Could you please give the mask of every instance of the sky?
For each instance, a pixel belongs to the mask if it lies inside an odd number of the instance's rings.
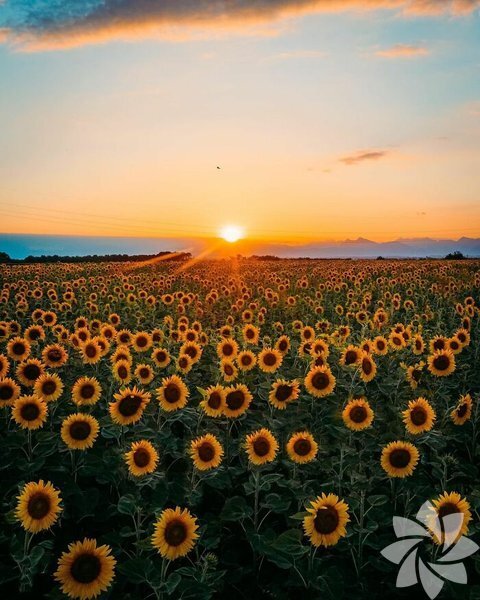
[[[249,239],[302,242],[363,237],[378,241],[415,237],[480,237],[480,0],[82,0],[0,0],[0,232],[107,236],[216,237],[226,224],[238,225]]]

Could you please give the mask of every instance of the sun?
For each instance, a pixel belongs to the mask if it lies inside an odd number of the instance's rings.
[[[243,231],[241,227],[234,225],[227,225],[222,228],[220,232],[220,236],[226,241],[230,243],[238,242],[243,236]]]

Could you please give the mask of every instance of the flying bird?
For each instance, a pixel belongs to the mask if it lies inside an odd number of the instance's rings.
[[[221,168],[221,167],[217,165],[217,167],[216,168],[220,170]]]

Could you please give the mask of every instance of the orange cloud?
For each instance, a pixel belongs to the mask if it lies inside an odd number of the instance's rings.
[[[384,58],[394,59],[397,58],[410,58],[420,56],[425,56],[429,54],[429,50],[425,47],[421,46],[406,44],[398,44],[389,48],[381,50],[376,51],[374,55]]]
[[[278,26],[272,25],[286,19],[312,13],[351,10],[393,9],[406,14],[430,15],[443,13],[462,14],[471,12],[480,6],[480,0],[255,0],[230,0],[226,2],[205,0],[106,0],[82,13],[77,5],[73,7],[67,0],[51,6],[47,3],[31,8],[25,21],[8,25],[4,33],[7,42],[16,48],[30,51],[73,47],[116,39],[133,40],[147,37],[175,41],[228,33],[235,33],[259,35],[273,35],[279,32]],[[44,10],[50,11],[45,18]]]

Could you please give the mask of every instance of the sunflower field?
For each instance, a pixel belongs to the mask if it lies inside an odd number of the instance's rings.
[[[426,597],[420,588],[395,588],[398,566],[386,560],[380,551],[396,540],[392,523],[394,515],[414,519],[424,502],[431,501],[432,526],[423,552],[435,557],[447,532],[435,529],[436,517],[461,514],[461,533],[480,544],[480,309],[480,261],[359,261],[226,259],[218,261],[3,265],[0,272],[0,463],[1,474],[0,583],[2,598],[208,599],[213,598],[368,598]],[[468,585],[446,582],[438,598],[480,598],[480,552],[467,559]]]

